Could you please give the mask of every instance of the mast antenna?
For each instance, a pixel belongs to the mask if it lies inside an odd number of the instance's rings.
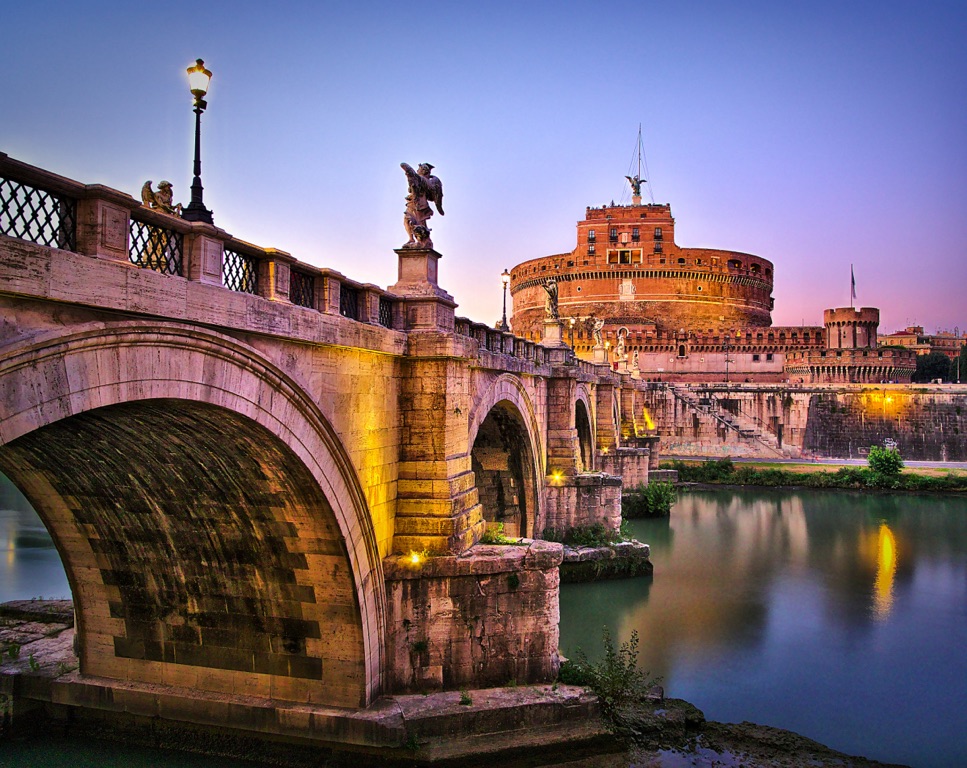
[[[649,197],[654,205],[654,196],[651,184],[647,182],[650,175],[647,164],[647,160],[643,146],[641,122],[639,124],[638,134],[635,151],[629,164],[629,174],[634,173],[634,176],[628,174],[626,178],[631,186],[632,194],[632,204],[641,205],[641,186],[647,184]]]

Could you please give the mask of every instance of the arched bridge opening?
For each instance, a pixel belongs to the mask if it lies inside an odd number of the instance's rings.
[[[258,424],[224,408],[172,399],[156,399],[109,406],[67,417],[22,436],[0,449],[0,467],[25,493],[49,529],[62,556],[75,599],[81,673],[152,680],[151,670],[162,670],[162,682],[177,681],[194,687],[250,691],[283,699],[304,698],[311,687],[331,702],[357,706],[365,697],[362,627],[348,556],[332,508],[305,466],[283,443]]]
[[[586,404],[583,400],[577,399],[575,403],[575,425],[578,441],[578,453],[577,457],[579,471],[586,472],[593,471],[593,436],[590,418]]]
[[[472,465],[484,518],[488,524],[502,524],[506,536],[533,536],[535,517],[538,510],[536,465],[527,430],[517,407],[508,400],[499,402],[490,410],[478,429],[471,452]]]
[[[220,693],[238,693],[289,701],[356,707],[368,705],[381,692],[385,642],[385,594],[373,523],[355,471],[337,433],[302,386],[247,345],[217,333],[172,324],[125,322],[79,326],[67,334],[40,336],[9,346],[0,357],[0,470],[24,493],[47,527],[64,562],[75,603],[81,673],[109,678],[173,685]]]

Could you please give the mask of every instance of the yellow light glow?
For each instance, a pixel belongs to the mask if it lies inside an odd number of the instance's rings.
[[[888,404],[893,402],[893,400],[892,396],[886,396],[885,401]]]
[[[651,416],[647,407],[643,408],[643,417],[645,424],[647,430],[655,430],[655,424]]]
[[[893,589],[897,563],[896,543],[894,535],[886,523],[881,523],[878,536],[877,559],[877,573],[874,585],[874,614],[877,620],[885,620],[889,615],[893,606]]]
[[[424,557],[418,552],[412,551],[408,557],[409,563],[414,566],[418,566],[422,564]]]

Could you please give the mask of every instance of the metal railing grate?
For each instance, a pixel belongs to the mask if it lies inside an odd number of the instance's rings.
[[[379,301],[379,324],[388,328],[392,328],[393,324],[393,305],[391,301],[384,297],[380,296]]]
[[[131,262],[140,267],[171,275],[183,276],[183,238],[181,233],[160,227],[132,220],[130,225],[131,241],[129,257]]]
[[[296,305],[312,309],[315,304],[314,297],[315,293],[314,276],[297,270],[290,270],[290,288],[289,297],[291,302]]]
[[[0,177],[0,233],[42,245],[73,251],[76,247],[76,200]]]
[[[340,287],[340,313],[345,317],[356,320],[359,320],[359,291],[343,283]]]
[[[254,294],[258,294],[258,258],[230,250],[225,249],[223,264],[223,285],[233,291]]]

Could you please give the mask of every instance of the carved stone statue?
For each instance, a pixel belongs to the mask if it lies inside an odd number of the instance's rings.
[[[172,186],[170,182],[164,180],[159,183],[157,192],[152,190],[152,181],[148,179],[143,186],[141,191],[142,201],[143,205],[162,212],[173,215],[181,215],[182,207],[180,203],[172,206],[173,198]]]
[[[552,277],[541,285],[547,294],[545,304],[545,319],[559,320],[558,299],[558,287],[556,279]]]
[[[603,347],[603,336],[602,331],[606,321],[602,318],[596,318],[593,322],[592,331],[596,347]]]
[[[619,361],[624,360],[625,356],[625,334],[619,331],[616,352],[617,358]]]
[[[409,185],[404,216],[404,226],[409,238],[402,248],[425,248],[429,249],[433,247],[429,229],[426,224],[433,213],[429,203],[434,202],[440,215],[445,215],[442,205],[443,193],[441,181],[430,173],[434,166],[427,163],[420,164],[416,170],[404,162],[400,164],[406,175]]]
[[[627,175],[626,178],[629,182],[631,186],[634,196],[640,198],[641,194],[641,185],[647,181],[642,179],[638,176],[632,177]]]
[[[633,361],[632,368],[635,370],[640,370],[639,361],[639,351],[635,350],[633,354]]]

